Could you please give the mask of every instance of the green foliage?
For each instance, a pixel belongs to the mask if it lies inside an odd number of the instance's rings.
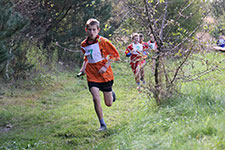
[[[216,15],[214,16],[218,18],[219,17],[223,14],[224,14],[225,8],[225,4],[224,6],[225,1],[223,0],[216,0],[212,2],[211,5],[213,9],[213,14]]]
[[[11,54],[9,54],[10,45],[7,43],[10,38],[17,32],[21,30],[25,25],[26,23],[20,15],[11,8],[12,7],[12,3],[6,0],[0,0],[0,6],[1,4],[0,13],[0,67],[2,67],[3,63],[10,58]]]
[[[30,51],[33,51],[28,48],[27,52],[23,48],[23,45],[28,43],[35,47],[40,47],[41,46],[44,52],[48,62],[54,61],[49,65],[53,68],[55,62],[58,61],[62,62],[67,65],[80,65],[82,60],[80,53],[71,53],[67,51],[52,44],[53,43],[57,42],[64,47],[78,51],[80,50],[80,45],[81,41],[85,38],[86,34],[84,28],[85,24],[88,19],[92,17],[98,19],[101,23],[101,35],[109,37],[109,34],[112,35],[115,27],[111,26],[109,20],[111,16],[112,6],[111,1],[107,0],[95,0],[91,1],[85,0],[69,0],[65,2],[60,0],[53,1],[45,0],[38,1],[34,0],[30,0],[25,3],[17,3],[14,5],[14,9],[19,12],[20,12],[22,16],[29,19],[29,23],[23,31],[19,36],[20,41],[21,45],[17,44],[18,49],[23,49],[23,57],[26,57],[28,62],[24,62],[23,59],[19,61],[19,56],[15,56],[18,62],[22,62],[25,64],[33,64],[31,59],[35,59],[37,60],[40,58],[34,58]],[[14,66],[12,64],[11,66],[10,70],[14,70]],[[21,18],[20,17],[12,19],[16,21]],[[102,29],[108,24],[107,30]],[[32,58],[28,58],[28,55],[32,55]],[[36,61],[35,65],[41,62]]]
[[[163,107],[157,108],[143,108],[139,111],[135,112],[129,125],[122,131],[117,135],[112,138],[113,142],[108,142],[109,145],[114,145],[113,149],[196,149],[215,148],[224,147],[224,135],[223,135],[225,131],[221,125],[220,127],[221,119],[224,115],[222,111],[225,107],[224,102],[221,106],[222,99],[223,101],[223,97],[221,94],[217,99],[218,104],[214,104],[214,109],[208,112],[211,108],[206,101],[200,106],[194,102],[200,99],[195,99],[195,95],[191,94],[189,96],[185,95],[185,97],[173,98],[170,102],[170,104],[168,104]],[[106,143],[102,143],[98,145],[97,149],[100,149],[107,145]],[[201,88],[197,96],[202,95],[201,90],[205,90]],[[208,90],[208,86],[202,87]],[[150,104],[151,107],[154,107],[154,104]],[[212,96],[210,92],[207,96]],[[217,146],[217,142],[222,144]],[[194,88],[192,88],[192,92],[194,92]],[[202,98],[202,103],[204,100]],[[201,107],[203,105],[206,107]]]
[[[111,2],[107,0],[95,0],[91,1],[85,0],[70,0],[66,2],[58,0],[56,1],[50,1],[46,0],[38,1],[32,0],[26,3],[22,3],[17,5],[17,9],[21,11],[23,15],[30,19],[30,25],[26,28],[25,33],[27,36],[32,37],[34,40],[38,38],[40,43],[43,44],[43,48],[47,47],[53,42],[57,41],[61,44],[65,44],[71,48],[79,48],[80,41],[84,38],[85,34],[84,26],[87,20],[93,17],[97,19],[101,22],[101,27],[105,26],[105,22],[111,17],[111,8],[112,10]],[[38,6],[32,11],[30,6],[31,6]],[[102,30],[102,34],[105,35],[104,30]],[[20,10],[21,7],[24,10]],[[46,27],[46,23],[48,24]]]
[[[25,56],[27,48],[26,50],[24,46],[24,48],[23,49],[21,44],[19,44],[20,46],[14,50],[14,57],[11,61],[9,65],[9,69],[8,73],[11,78],[16,80],[21,79],[26,79],[28,77],[32,70],[33,66],[33,64],[31,64],[28,62],[27,61],[27,57]]]
[[[31,88],[38,90],[42,90],[53,86],[55,84],[53,84],[55,79],[54,77],[48,74],[41,74],[37,75],[33,78],[26,82],[24,82],[26,83],[22,86],[27,89],[33,89]]]
[[[130,34],[134,32],[140,32],[144,33],[147,38],[150,33],[149,24],[149,18],[153,26],[154,30],[158,38],[162,30],[162,37],[163,42],[168,43],[174,43],[168,46],[173,46],[179,43],[193,31],[196,27],[202,23],[202,18],[206,13],[206,3],[199,0],[195,1],[177,0],[169,1],[171,0],[165,1],[155,1],[151,0],[153,1],[148,1],[149,12],[149,16],[146,15],[144,3],[137,1],[127,1],[128,8],[131,12],[126,18],[124,22],[122,27],[125,34]],[[165,14],[165,18],[164,19],[164,14]],[[164,22],[164,26],[162,26]],[[166,9],[166,14],[165,13]]]
[[[9,66],[8,75],[15,80],[26,80],[28,79],[37,73],[42,73],[52,70],[50,71],[55,71],[57,68],[58,57],[58,53],[57,49],[53,51],[53,53],[50,59],[46,49],[42,48],[42,46],[37,47],[37,46],[34,45],[37,43],[32,43],[32,44],[28,42],[24,42],[23,44],[21,43],[17,49],[17,50],[14,51],[14,55],[15,55],[8,65]]]
[[[220,72],[209,74],[204,81],[188,83],[182,82],[180,88],[181,92],[179,96],[172,97],[170,101],[160,107],[156,105],[155,101],[149,99],[142,93],[138,93],[135,86],[135,82],[129,64],[125,63],[114,63],[113,66],[115,77],[115,83],[113,88],[117,95],[117,101],[109,108],[105,106],[102,100],[102,105],[106,122],[109,129],[105,132],[97,132],[98,125],[98,120],[93,107],[93,102],[85,80],[74,78],[74,74],[68,73],[62,73],[55,75],[42,75],[34,79],[30,85],[44,87],[37,90],[18,89],[13,97],[8,96],[8,91],[6,92],[4,100],[0,102],[0,149],[80,149],[169,149],[167,150],[182,149],[186,150],[193,149],[225,149],[225,144],[224,137],[225,133],[224,122],[225,113],[224,90],[224,69]],[[13,126],[6,132],[1,131],[9,124]],[[201,56],[211,60],[215,59],[211,55]],[[195,68],[200,69],[204,67],[200,62]],[[218,57],[225,57],[218,54]],[[151,72],[146,69],[146,73]],[[101,93],[101,99],[104,97]]]
[[[5,62],[6,62],[6,59],[7,61],[10,57],[10,54],[8,52],[4,41],[0,41],[0,61],[0,66],[2,67],[5,65],[1,65],[2,64]],[[0,72],[2,70],[0,67]]]
[[[126,22],[124,23],[125,31],[131,32],[143,32],[146,37],[145,41],[149,40],[149,35],[153,33],[156,43],[157,41],[157,52],[153,52],[157,55],[153,58],[149,58],[149,60],[154,62],[150,65],[149,65],[154,73],[150,78],[153,76],[154,80],[150,80],[149,86],[147,88],[149,95],[153,95],[159,105],[163,101],[165,101],[177,91],[177,79],[186,79],[183,76],[183,68],[186,64],[192,54],[195,44],[192,39],[199,30],[203,22],[203,18],[210,12],[205,8],[208,8],[206,2],[199,0],[195,1],[191,0],[180,0],[150,1],[137,1],[129,0],[126,4],[129,10],[130,14],[127,15]],[[175,57],[180,59],[176,60],[175,58],[172,62],[176,65],[170,65],[171,61],[169,61]]]
[[[57,70],[56,65],[57,67],[58,57],[58,53],[57,49],[53,52],[50,66],[51,70]]]
[[[24,23],[22,16],[12,10],[12,4],[9,2],[5,0],[1,0],[0,3],[2,7],[1,6],[0,13],[1,13],[0,20],[0,25],[1,29],[0,32],[0,40],[3,40],[9,38],[13,35],[18,31],[22,29],[25,25],[25,21]]]
[[[212,10],[214,18],[215,16],[216,21],[216,25],[212,32],[212,35],[217,38],[219,38],[219,36],[224,35],[225,35],[225,18],[224,20],[225,16],[225,4],[224,6],[225,1],[223,0],[215,0],[217,1],[213,1],[211,4],[211,7],[210,7]]]
[[[168,3],[168,16],[167,14],[168,25],[165,29],[164,33],[165,33],[163,38],[165,39],[165,42],[174,42],[174,46],[175,45],[179,43],[193,31],[201,24],[202,24],[202,18],[206,12],[205,7],[206,9],[206,3],[199,1],[188,1],[188,2],[185,0],[176,0]]]
[[[35,72],[39,71],[43,72],[45,71],[44,69],[44,65],[47,64],[47,60],[46,51],[45,49],[36,47],[37,46],[33,46],[29,48],[26,53],[26,58],[27,58],[26,62],[33,65],[35,67],[33,68]],[[53,64],[55,63],[54,61]],[[25,49],[24,50],[25,52]]]
[[[64,66],[70,65],[73,67],[81,64],[82,58],[80,53],[72,53],[64,50],[64,49],[57,47],[53,44],[57,41],[63,46],[80,52],[80,44],[86,35],[84,28],[84,26],[87,20],[92,17],[98,19],[101,24],[101,35],[108,37],[112,36],[113,32],[117,26],[112,25],[112,2],[107,0],[96,0],[92,1],[84,0],[70,0],[66,2],[58,0],[54,1],[43,0],[39,1],[32,0],[25,3],[18,3],[14,4],[14,1],[1,0],[1,12],[0,16],[1,20],[0,29],[5,29],[1,31],[0,39],[5,38],[1,42],[0,59],[1,65],[0,67],[1,77],[5,76],[5,70],[6,62],[11,57],[7,64],[7,74],[10,78],[19,79],[27,78],[33,70],[36,72],[46,70],[46,68],[50,68],[52,70],[56,69],[57,62],[63,62]],[[22,29],[27,22],[23,19],[26,18],[30,21],[20,34],[14,34],[16,30]],[[38,55],[35,55],[36,51]],[[44,65],[48,64],[48,66]]]

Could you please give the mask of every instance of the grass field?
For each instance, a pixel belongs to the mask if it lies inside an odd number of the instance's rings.
[[[127,63],[115,63],[113,66],[115,78],[114,89],[117,95],[117,100],[110,109],[102,103],[105,120],[109,129],[105,132],[97,132],[99,125],[94,109],[92,99],[87,87],[86,80],[75,78],[75,73],[59,73],[51,76],[52,80],[50,85],[38,90],[34,89],[16,89],[12,95],[7,90],[2,100],[0,98],[0,150],[18,150],[22,149],[49,150],[85,149],[112,150],[138,150],[142,149],[169,150],[213,150],[221,150],[225,149],[225,85],[225,71],[224,69],[208,74],[205,80],[196,82],[182,83],[181,87],[182,95],[170,99],[169,103],[159,106],[142,93],[137,92],[132,72]],[[225,58],[223,53],[220,58]],[[197,67],[201,69],[201,64]],[[211,55],[208,56],[209,60]]]

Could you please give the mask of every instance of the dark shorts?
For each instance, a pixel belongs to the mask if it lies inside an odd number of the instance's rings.
[[[96,87],[99,88],[100,91],[107,92],[111,92],[112,90],[112,86],[114,81],[112,80],[110,81],[101,83],[93,82],[88,82],[89,92],[92,87]]]

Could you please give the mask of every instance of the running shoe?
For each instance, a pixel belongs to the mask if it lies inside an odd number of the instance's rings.
[[[107,129],[106,126],[102,126],[97,130],[100,131],[105,131]]]

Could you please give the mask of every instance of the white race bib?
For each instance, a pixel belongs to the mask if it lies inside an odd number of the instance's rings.
[[[143,52],[143,45],[139,43],[138,44],[134,44],[133,42],[133,49],[132,54],[138,54]]]
[[[152,43],[148,42],[148,44],[149,48],[155,50],[156,48],[156,43]]]
[[[88,62],[89,63],[96,63],[103,60],[104,58],[102,56],[101,51],[100,53],[99,43],[94,43],[96,44],[92,44],[88,46],[84,47],[81,47],[85,50],[85,54],[83,55],[87,56]]]

